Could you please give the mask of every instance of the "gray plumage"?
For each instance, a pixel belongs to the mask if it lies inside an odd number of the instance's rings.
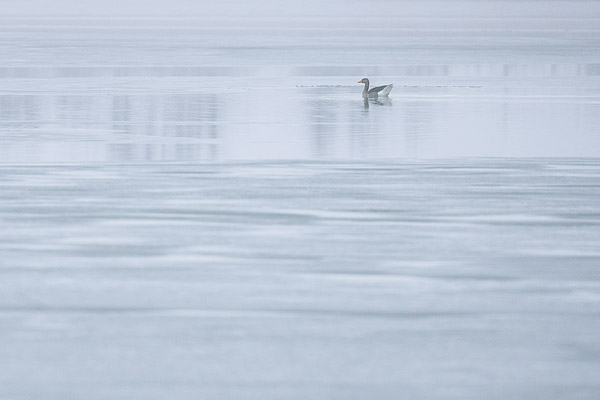
[[[362,98],[377,98],[380,96],[387,97],[393,88],[393,84],[379,86],[369,89],[370,83],[369,78],[364,78],[357,83],[362,83],[365,85],[362,94]]]

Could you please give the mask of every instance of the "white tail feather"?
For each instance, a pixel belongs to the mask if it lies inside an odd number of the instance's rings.
[[[389,84],[391,85],[387,85],[379,94],[380,96],[384,96],[387,97],[393,88],[393,84]]]

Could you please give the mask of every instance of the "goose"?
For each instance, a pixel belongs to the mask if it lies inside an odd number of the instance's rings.
[[[362,83],[365,85],[362,93],[362,97],[366,99],[371,98],[377,98],[380,96],[387,97],[393,88],[393,84],[385,85],[376,87],[369,89],[370,82],[368,78],[364,78],[356,83]]]

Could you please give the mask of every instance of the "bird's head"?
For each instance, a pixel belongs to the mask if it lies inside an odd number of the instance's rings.
[[[369,80],[366,78],[364,78],[359,81],[356,83],[369,83]]]

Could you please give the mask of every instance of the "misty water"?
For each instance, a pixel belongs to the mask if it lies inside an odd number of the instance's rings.
[[[0,399],[367,399],[598,399],[600,389],[600,6],[592,2],[454,1],[444,7],[441,2],[375,2],[365,17],[361,2],[335,0],[326,9],[311,1],[286,7],[265,0],[252,7],[232,2],[201,7],[179,0],[167,13],[161,2],[124,2],[131,6],[109,10],[89,0],[75,6],[61,0],[52,9],[38,1],[11,2],[0,16]],[[375,85],[394,83],[390,98],[363,102],[358,80],[368,76]]]

